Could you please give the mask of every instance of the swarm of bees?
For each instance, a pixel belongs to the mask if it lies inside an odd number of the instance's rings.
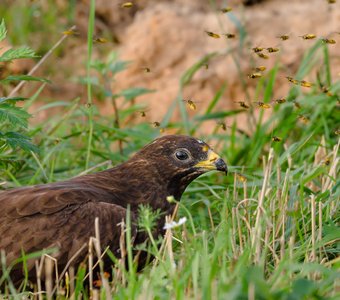
[[[209,31],[205,31],[207,35],[213,38],[218,39],[220,38],[220,35],[216,33]]]

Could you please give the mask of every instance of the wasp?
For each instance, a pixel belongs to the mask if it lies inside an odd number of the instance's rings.
[[[301,36],[299,36],[306,40],[309,40],[317,38],[316,37],[316,35],[314,34],[306,34]]]
[[[187,100],[183,99],[182,101],[186,102],[189,108],[189,109],[193,110],[197,110],[195,109],[197,108],[195,103],[193,103],[195,102],[189,99]]]
[[[238,101],[234,102],[237,103],[243,108],[247,109],[250,107],[243,101]]]
[[[336,41],[334,39],[324,38],[320,40],[323,41],[321,42],[328,44],[336,44]]]
[[[299,82],[300,85],[304,87],[309,87],[313,86],[313,83],[303,80]]]
[[[289,39],[290,38],[289,35],[285,34],[277,37],[279,38],[283,41],[285,41]]]
[[[232,39],[236,37],[236,35],[231,33],[227,33],[222,35],[226,36],[227,39]]]
[[[133,4],[132,2],[124,2],[126,3],[122,3],[121,6],[123,8],[130,8],[134,5]]]
[[[260,101],[256,102],[253,102],[260,108],[267,109],[271,108],[271,105]]]
[[[216,33],[208,31],[205,31],[207,35],[211,37],[216,39],[220,38],[220,35]]]
[[[259,67],[255,67],[254,70],[257,72],[261,72],[266,70],[266,67],[264,66],[257,66]]]
[[[282,140],[282,138],[275,136],[273,136],[272,139],[273,142],[281,142]]]
[[[232,11],[232,8],[230,7],[225,7],[227,8],[223,8],[219,10],[223,13],[227,13]]]
[[[253,79],[262,77],[262,73],[258,72],[254,73],[248,75],[248,78]]]
[[[273,47],[269,47],[265,49],[270,53],[272,53],[279,52],[279,48]]]
[[[257,53],[258,57],[262,58],[263,59],[269,59],[269,56],[265,54],[260,52],[261,53]]]

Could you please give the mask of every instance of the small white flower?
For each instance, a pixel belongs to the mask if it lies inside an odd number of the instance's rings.
[[[187,218],[185,217],[181,218],[180,218],[178,222],[174,221],[173,221],[169,223],[165,223],[164,227],[162,228],[166,230],[169,229],[175,228],[180,226],[184,224],[187,220]]]

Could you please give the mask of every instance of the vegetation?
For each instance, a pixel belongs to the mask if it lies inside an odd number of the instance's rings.
[[[137,86],[112,95],[110,84],[116,74],[129,67],[128,62],[120,61],[116,53],[111,53],[102,60],[92,60],[91,53],[94,19],[94,0],[92,2],[89,25],[87,76],[79,80],[87,86],[88,96],[85,106],[78,98],[70,102],[56,101],[40,106],[39,111],[58,107],[63,109],[43,123],[29,122],[31,116],[27,112],[39,99],[41,92],[48,81],[42,78],[25,75],[9,75],[0,79],[0,84],[9,91],[8,82],[37,81],[41,83],[32,97],[4,96],[0,98],[0,185],[7,188],[55,181],[90,172],[99,171],[123,161],[149,141],[158,136],[160,129],[193,135],[211,119],[218,123],[211,133],[201,138],[213,145],[230,166],[229,177],[211,173],[203,176],[190,185],[178,206],[177,220],[183,216],[187,219],[186,223],[168,229],[165,237],[143,246],[157,258],[141,272],[137,272],[132,260],[128,229],[125,238],[130,268],[125,269],[120,261],[112,257],[112,278],[94,282],[90,280],[93,276],[84,266],[68,273],[42,295],[50,298],[52,293],[59,299],[84,297],[127,299],[339,299],[339,198],[340,192],[338,175],[339,165],[339,99],[340,81],[332,80],[328,44],[318,40],[305,55],[284,103],[276,103],[272,98],[279,65],[258,79],[257,94],[263,95],[262,102],[270,106],[270,118],[265,118],[266,106],[222,112],[216,108],[222,97],[223,90],[218,90],[204,113],[190,118],[186,110],[191,108],[181,99],[181,90],[215,54],[202,58],[179,79],[179,94],[157,128],[147,122],[130,124],[131,117],[144,109],[133,101],[138,96],[152,91]],[[6,272],[0,278],[0,285],[6,286],[0,297],[35,297],[42,291],[29,289],[24,281],[19,289],[15,289]],[[34,52],[25,46],[8,50],[0,55],[0,64],[25,57],[36,58]],[[112,102],[114,115],[106,117],[101,115],[91,97],[95,94]],[[236,120],[229,128],[224,124],[229,118],[233,121],[238,114],[247,114],[252,123],[250,134],[240,131]],[[315,81],[309,89],[299,84],[308,73],[313,72],[318,61],[323,61],[322,67],[314,74]],[[148,233],[154,217],[144,210],[141,222]],[[180,108],[181,120],[174,122],[170,121],[175,106]],[[6,38],[5,24],[3,20],[0,26],[0,41]],[[117,97],[125,98],[122,106],[117,107]],[[8,31],[12,31],[12,24],[7,22]],[[99,254],[93,249],[95,261]],[[2,257],[2,267],[6,263]]]

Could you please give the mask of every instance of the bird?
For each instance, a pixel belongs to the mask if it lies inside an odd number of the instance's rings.
[[[95,173],[79,176],[64,181],[17,188],[6,190],[0,192],[0,249],[5,256],[7,266],[11,266],[9,270],[9,277],[14,282],[18,282],[24,278],[23,267],[17,260],[23,253],[27,254],[42,250],[58,249],[50,255],[56,259],[59,271],[70,265],[76,267],[84,261],[88,252],[85,247],[88,243],[90,238],[95,236],[95,219],[97,218],[101,245],[103,249],[108,247],[113,254],[119,257],[120,251],[119,247],[121,231],[120,223],[126,219],[128,209],[131,217],[131,232],[134,245],[145,242],[147,236],[139,231],[136,224],[139,214],[140,205],[147,205],[153,210],[162,212],[153,232],[156,237],[165,233],[164,228],[165,216],[173,214],[176,204],[168,200],[170,196],[179,201],[187,186],[200,175],[211,170],[217,170],[227,173],[227,166],[224,160],[218,155],[204,142],[193,137],[182,135],[167,135],[156,139],[137,152],[128,160],[112,168]],[[28,259],[25,266],[30,280],[36,280],[35,259]],[[0,264],[0,278],[3,271]]]

